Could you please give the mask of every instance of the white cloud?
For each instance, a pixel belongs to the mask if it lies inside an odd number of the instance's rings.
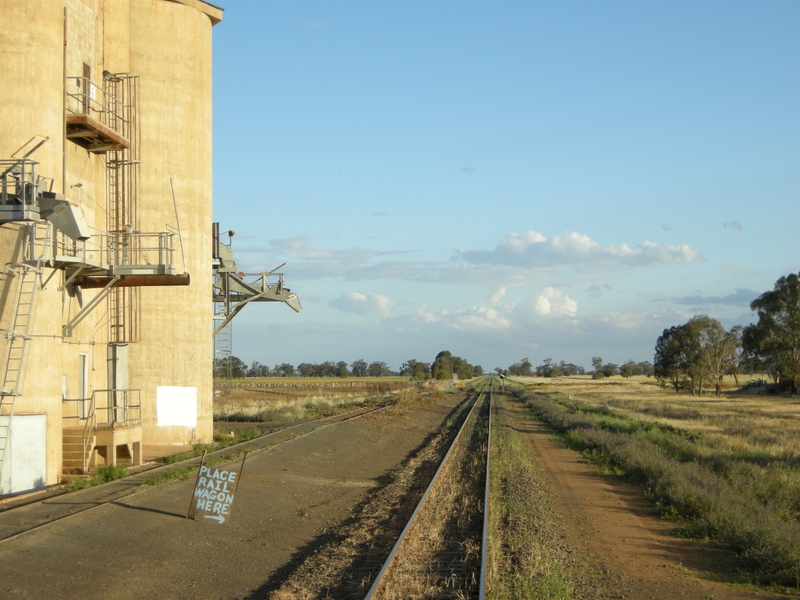
[[[271,239],[268,244],[239,247],[234,249],[244,271],[253,272],[271,269],[287,259],[290,265],[283,271],[290,282],[305,281],[327,278],[337,278],[348,281],[392,280],[464,285],[479,283],[489,289],[488,305],[494,305],[500,302],[508,289],[539,284],[544,276],[552,281],[569,268],[586,274],[639,266],[647,266],[703,260],[698,252],[686,245],[672,246],[645,241],[634,248],[625,244],[601,245],[588,236],[572,232],[548,238],[534,230],[523,234],[510,233],[492,250],[459,249],[450,260],[418,260],[400,256],[424,253],[423,249],[405,250],[379,250],[367,247],[331,248],[313,245],[308,236],[300,235],[291,238]],[[595,298],[601,290],[591,289],[588,293]]]
[[[569,314],[568,298],[561,289],[541,290],[517,302],[508,302],[495,307],[477,306],[459,309],[433,309],[425,305],[392,310],[393,317],[371,320],[308,322],[301,319],[281,324],[255,324],[236,331],[242,359],[269,363],[287,361],[296,364],[303,361],[344,360],[351,361],[362,356],[369,360],[385,360],[395,368],[410,357],[430,362],[438,351],[447,349],[475,364],[482,364],[485,368],[506,367],[526,355],[537,365],[545,356],[588,366],[592,356],[602,356],[609,362],[621,363],[628,359],[651,360],[656,339],[666,327],[686,322],[693,315],[668,301],[656,310],[593,314]],[[368,314],[370,294],[343,294],[339,301],[353,310]],[[268,355],[262,342],[268,327],[269,335],[283,337],[279,358]],[[535,308],[540,297],[549,299],[551,313],[542,315]],[[332,347],[337,351],[335,357],[330,354]]]
[[[578,306],[576,301],[561,293],[561,291],[551,287],[546,287],[537,298],[535,304],[535,309],[538,314],[543,315],[572,316],[576,315]]]
[[[497,310],[485,307],[472,307],[472,308],[456,316],[453,326],[457,329],[468,331],[472,330],[501,329],[509,328],[511,324],[509,320],[501,315]]]
[[[422,305],[412,313],[412,318],[414,322],[424,324],[440,322],[442,314],[447,315],[447,311],[441,311],[443,313],[438,315],[429,311],[426,305]]]
[[[505,308],[501,309],[495,309],[490,307],[474,306],[468,309],[430,311],[427,306],[423,305],[407,315],[402,315],[396,318],[395,322],[397,326],[406,329],[410,320],[416,326],[427,326],[434,325],[442,328],[467,332],[477,329],[484,330],[502,330],[511,326],[511,322],[507,317]]]
[[[498,264],[526,268],[554,267],[567,265],[618,264],[629,266],[645,266],[672,263],[689,262],[702,259],[699,253],[685,244],[677,246],[659,244],[654,242],[646,241],[632,247],[624,243],[603,246],[585,234],[574,232],[568,232],[548,238],[538,232],[530,230],[523,234],[512,233],[503,238],[494,250],[459,250],[458,254],[461,259],[472,264]]]
[[[332,300],[328,304],[332,307],[344,312],[364,315],[371,314],[378,314],[385,318],[389,317],[391,308],[398,304],[396,300],[387,297],[380,294],[372,293],[349,292],[341,296]]]
[[[489,305],[495,305],[505,296],[507,289],[504,287],[499,287],[489,298]]]

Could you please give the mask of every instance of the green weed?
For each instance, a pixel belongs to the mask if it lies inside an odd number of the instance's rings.
[[[84,489],[123,478],[128,476],[127,466],[123,465],[115,466],[99,466],[93,474],[89,477],[76,477],[70,480],[67,488],[72,491]]]
[[[548,503],[548,495],[542,483],[542,478],[519,435],[505,423],[495,421],[492,430],[492,447],[490,516],[489,529],[489,587],[492,599],[501,600],[540,598],[558,600],[572,598],[576,591],[572,580],[574,576],[568,565],[568,558],[564,555],[555,523],[556,517]]]
[[[196,469],[193,467],[181,467],[177,469],[170,469],[165,473],[158,476],[149,478],[145,481],[145,485],[159,485],[171,480],[176,479],[187,480],[191,472]]]

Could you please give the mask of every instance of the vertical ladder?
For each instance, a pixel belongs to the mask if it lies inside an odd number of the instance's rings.
[[[215,367],[224,360],[226,369],[226,378],[230,379],[232,374],[231,372],[230,357],[232,354],[232,322],[229,322],[214,338],[214,358],[219,360],[220,362],[215,361]],[[217,327],[216,322],[225,318],[225,303],[214,303],[214,327]]]
[[[107,231],[118,231],[120,224],[123,220],[119,215],[121,202],[120,201],[124,193],[121,180],[121,160],[119,157],[123,154],[120,152],[109,153],[106,166],[107,182]]]
[[[118,121],[123,136],[127,138],[130,144],[129,149],[106,153],[107,193],[107,230],[118,234],[125,231],[138,230],[137,204],[138,199],[140,151],[140,133],[137,116],[138,106],[138,75],[126,74],[115,74],[112,78],[104,80],[104,88],[109,98],[113,98],[119,110],[112,111]],[[133,288],[115,288],[107,296],[109,319],[109,340],[115,343],[128,343],[138,341],[140,316],[138,298],[138,292]],[[120,256],[115,256],[114,261],[119,260]]]
[[[126,299],[126,289],[113,288],[108,295],[109,324],[111,336],[109,341],[116,343],[122,343],[128,341],[126,333],[126,326],[127,322],[126,315],[127,306]]]
[[[43,255],[48,245],[50,226],[47,226],[47,234],[42,247],[42,254],[34,259],[24,257],[29,253],[33,254],[36,249],[36,224],[25,226],[22,260],[13,265],[13,273],[8,273],[17,279],[16,306],[10,329],[6,333],[8,348],[2,378],[2,387],[0,387],[0,476],[3,471],[3,465],[10,438],[11,421],[13,416],[15,398],[21,395],[23,383],[27,345],[30,340],[43,261]]]

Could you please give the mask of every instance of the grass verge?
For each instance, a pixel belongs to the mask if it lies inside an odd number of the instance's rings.
[[[556,518],[549,506],[548,496],[541,482],[541,475],[530,456],[529,451],[522,439],[510,426],[504,413],[500,412],[493,422],[488,563],[488,597],[494,600],[503,600],[537,598],[559,600],[574,597],[574,586],[563,555],[564,551],[555,523]]]
[[[204,451],[211,452],[250,440],[261,436],[262,432],[257,428],[252,428],[245,431],[237,431],[229,433],[224,433],[218,430],[214,435],[214,443],[206,444],[202,443],[194,445],[191,451],[159,457],[156,461],[164,465],[172,464],[193,458],[202,455]]]
[[[566,443],[603,466],[624,476],[629,480],[644,486],[646,495],[662,515],[682,523],[682,534],[695,539],[721,542],[736,551],[743,567],[759,583],[789,587],[796,593],[800,587],[800,524],[797,511],[797,498],[788,497],[778,488],[767,494],[762,479],[769,478],[772,471],[790,482],[794,479],[793,461],[759,463],[756,456],[731,451],[726,454],[723,447],[717,447],[715,452],[709,452],[707,436],[668,425],[618,414],[607,406],[592,406],[559,394],[529,394],[526,405],[534,415],[561,434]]]
[[[71,479],[67,486],[69,491],[74,491],[91,487],[119,479],[129,476],[126,465],[118,465],[116,466],[102,466],[98,467],[91,477],[86,478],[82,477],[76,477]]]
[[[332,398],[318,397],[298,399],[261,401],[247,406],[229,407],[215,409],[214,420],[219,421],[269,423],[291,423],[322,418],[356,408],[378,398],[373,396],[363,397],[354,397]]]

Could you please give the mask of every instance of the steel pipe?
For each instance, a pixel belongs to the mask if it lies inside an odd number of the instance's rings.
[[[129,275],[121,276],[120,281],[116,284],[115,288],[134,287],[152,287],[175,286],[188,286],[190,283],[190,275],[187,273],[174,275]],[[115,277],[111,276],[80,276],[75,278],[74,285],[85,289],[92,289],[103,288]]]

